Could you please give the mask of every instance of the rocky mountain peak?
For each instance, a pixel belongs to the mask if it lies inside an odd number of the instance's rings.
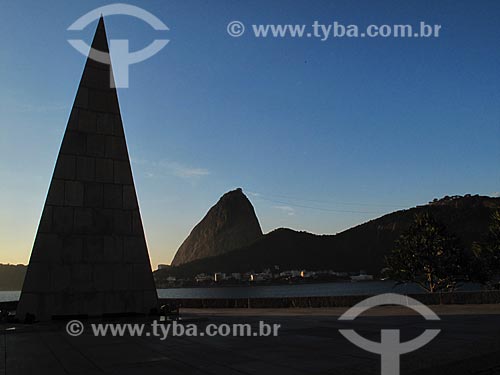
[[[262,231],[253,207],[251,203],[245,195],[240,187],[224,194],[219,200],[208,212],[202,220],[196,225],[177,251],[172,262],[173,267],[195,260],[220,255],[247,245],[251,243],[262,236]]]

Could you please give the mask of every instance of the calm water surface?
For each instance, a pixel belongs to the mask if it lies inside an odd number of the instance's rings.
[[[250,298],[271,297],[290,297],[313,296],[327,296],[360,295],[377,294],[389,292],[402,293],[420,293],[421,289],[417,285],[397,286],[395,287],[393,282],[374,281],[372,282],[342,282],[311,284],[279,285],[253,286],[221,287],[197,288],[182,288],[158,289],[158,296],[161,298]]]
[[[372,295],[390,292],[403,294],[412,293],[423,293],[422,289],[416,285],[411,284],[395,286],[393,282],[385,281],[375,281],[371,282],[342,282],[311,284],[279,285],[253,286],[218,287],[196,288],[180,288],[158,289],[158,296],[161,298],[248,298],[271,297],[290,297],[313,296],[332,296],[355,295]],[[20,291],[0,291],[0,301],[13,301],[19,299]],[[480,290],[478,285],[468,285],[461,290]]]

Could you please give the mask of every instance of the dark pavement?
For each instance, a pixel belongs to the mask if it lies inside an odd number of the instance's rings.
[[[339,333],[338,329],[353,329],[370,340],[380,341],[380,329],[400,329],[402,342],[414,338],[428,328],[441,329],[441,333],[430,343],[414,352],[401,356],[401,374],[500,374],[500,309],[490,305],[476,312],[472,310],[464,312],[463,308],[450,306],[436,310],[443,320],[433,322],[425,321],[422,317],[381,310],[383,316],[363,316],[351,322],[338,321],[338,312],[331,310],[285,310],[263,311],[233,311],[229,310],[211,311],[185,311],[182,315],[188,319],[183,325],[195,324],[201,332],[209,324],[251,323],[257,330],[259,319],[271,324],[281,324],[278,337],[169,337],[164,340],[154,336],[95,337],[89,324],[103,322],[96,320],[85,320],[85,330],[81,336],[73,337],[66,333],[65,322],[43,323],[31,325],[16,325],[13,331],[9,325],[1,325],[3,335],[0,339],[0,370],[7,374],[173,374],[358,374],[380,374],[380,356],[366,352],[350,343]],[[129,319],[104,321],[104,323],[149,323],[152,319]]]

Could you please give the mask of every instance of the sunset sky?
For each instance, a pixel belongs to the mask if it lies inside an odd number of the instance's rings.
[[[148,1],[128,1],[154,14],[169,27],[169,31],[156,31],[139,19],[112,15],[105,19],[109,39],[129,39],[131,51],[142,49],[156,38],[170,39],[169,44],[153,58],[130,67],[130,86],[118,92],[140,206],[153,267],[160,263],[169,263],[184,238],[224,192],[241,186],[253,204],[265,233],[280,226],[320,233],[335,233],[394,210],[411,207],[445,195],[465,194],[500,195],[500,29],[498,25],[500,1],[275,1]],[[85,13],[108,2],[96,1],[75,2],[62,0],[49,2],[29,1],[2,2],[0,16],[0,32],[3,36],[0,60],[0,263],[27,263],[62,137],[86,59],[66,42],[79,37],[90,44],[97,22],[90,23],[83,31],[67,31],[68,26]],[[437,24],[442,25],[440,38],[403,39],[389,38],[366,39],[256,38],[251,34],[251,24],[311,24],[316,20],[325,24],[337,21],[347,24]],[[236,39],[228,35],[226,25],[235,19],[247,25],[246,34]]]

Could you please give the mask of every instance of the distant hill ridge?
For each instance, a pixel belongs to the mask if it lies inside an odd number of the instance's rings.
[[[203,272],[244,272],[252,270],[256,271],[277,265],[282,269],[332,269],[338,271],[358,271],[362,269],[377,275],[384,266],[384,257],[393,247],[395,241],[408,228],[416,213],[428,212],[445,225],[450,233],[455,234],[466,248],[470,249],[472,242],[481,240],[482,236],[487,232],[491,215],[494,210],[500,209],[500,198],[467,195],[447,197],[416,207],[391,213],[359,225],[334,235],[319,235],[282,228],[277,229],[260,237],[248,245],[227,251],[223,254],[195,260],[176,267],[158,271],[181,277],[191,276]]]
[[[0,264],[0,291],[20,291],[23,283],[26,272],[27,266],[20,264],[15,265],[9,264]]]

